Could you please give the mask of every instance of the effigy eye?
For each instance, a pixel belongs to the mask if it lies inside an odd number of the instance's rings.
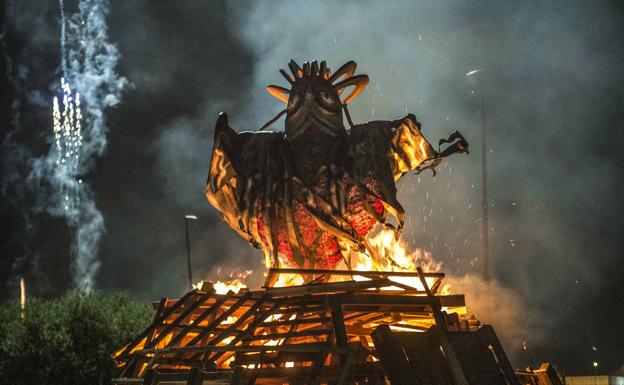
[[[328,105],[335,104],[335,101],[331,94],[330,94],[326,92],[320,92],[320,97],[322,102]]]

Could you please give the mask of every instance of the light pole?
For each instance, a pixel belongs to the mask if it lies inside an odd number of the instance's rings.
[[[185,215],[184,219],[185,227],[186,244],[187,258],[188,277],[189,285],[189,290],[192,290],[193,287],[192,274],[191,257],[189,235],[188,224],[188,220],[198,220],[197,216],[193,215]]]
[[[465,76],[469,78],[472,77],[476,78],[477,82],[480,99],[480,114],[481,136],[481,147],[482,191],[482,247],[483,269],[483,278],[486,284],[487,295],[489,299],[489,286],[490,276],[489,272],[490,268],[489,253],[489,229],[488,206],[488,187],[487,164],[487,136],[485,112],[483,79],[482,68],[468,72]]]

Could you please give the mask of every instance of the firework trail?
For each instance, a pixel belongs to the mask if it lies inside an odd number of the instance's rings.
[[[88,291],[93,288],[95,276],[100,265],[98,254],[99,241],[105,230],[103,216],[94,203],[94,194],[87,181],[82,178],[92,170],[94,159],[103,154],[107,143],[105,109],[118,103],[126,80],[114,73],[119,56],[116,47],[108,41],[106,19],[108,12],[108,0],[79,0],[77,12],[65,18],[64,1],[60,0],[61,18],[61,57],[62,77],[60,83],[60,96],[53,97],[52,114],[52,142],[47,156],[33,160],[29,179],[32,185],[46,184],[50,186],[48,198],[41,208],[54,216],[64,217],[71,231],[72,274],[74,286]]]

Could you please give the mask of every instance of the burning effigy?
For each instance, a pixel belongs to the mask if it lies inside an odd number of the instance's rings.
[[[221,113],[215,128],[214,146],[206,191],[207,200],[219,210],[230,227],[256,247],[263,248],[267,267],[289,267],[319,269],[331,269],[343,262],[348,269],[352,268],[349,251],[364,253],[370,258],[378,258],[366,236],[377,223],[400,234],[406,213],[397,199],[396,181],[410,171],[434,170],[444,156],[468,151],[468,144],[458,132],[439,142],[449,147],[437,152],[421,133],[421,125],[412,114],[394,121],[376,121],[353,125],[347,106],[368,86],[368,75],[354,75],[357,63],[349,61],[333,73],[323,62],[304,63],[303,69],[292,59],[289,64],[290,74],[282,69],[281,73],[290,85],[290,89],[274,85],[267,86],[269,93],[288,105],[270,123],[282,115],[286,114],[284,131],[268,132],[263,128],[255,132],[237,132],[228,125],[227,115]],[[343,115],[347,118],[349,128],[343,125]]]
[[[113,355],[120,370],[114,384],[341,384],[518,384],[521,376],[523,383],[557,385],[526,371],[519,377],[510,364],[492,327],[481,323],[467,311],[463,294],[452,294],[443,283],[444,275],[428,253],[421,250],[408,252],[405,243],[399,238],[406,214],[397,199],[396,181],[407,173],[434,169],[446,155],[468,152],[468,144],[457,131],[439,142],[437,150],[422,136],[420,124],[412,114],[397,120],[353,124],[347,106],[369,84],[367,75],[355,75],[356,64],[350,61],[333,73],[324,62],[306,63],[301,67],[291,59],[288,72],[279,70],[291,87],[269,86],[268,91],[288,106],[257,132],[237,132],[229,126],[225,113],[218,118],[206,192],[207,200],[222,213],[223,219],[234,231],[264,252],[267,272],[263,288],[251,290],[239,278],[227,283],[200,282],[181,299],[163,299],[154,305],[156,313],[152,326]],[[285,130],[273,132],[264,130],[285,113]]]

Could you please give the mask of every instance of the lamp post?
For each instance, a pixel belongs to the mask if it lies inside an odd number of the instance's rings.
[[[469,72],[464,76],[471,78],[476,78],[480,100],[480,115],[481,137],[481,161],[482,193],[482,247],[483,269],[483,278],[486,284],[487,294],[489,299],[490,263],[489,258],[489,229],[488,206],[488,185],[487,162],[487,136],[485,112],[483,78],[482,69],[477,69]]]
[[[191,256],[189,236],[188,223],[189,220],[198,220],[197,216],[193,215],[188,215],[188,214],[184,216],[185,230],[186,243],[187,259],[188,277],[189,285],[189,290],[192,290],[193,285],[192,276]]]

